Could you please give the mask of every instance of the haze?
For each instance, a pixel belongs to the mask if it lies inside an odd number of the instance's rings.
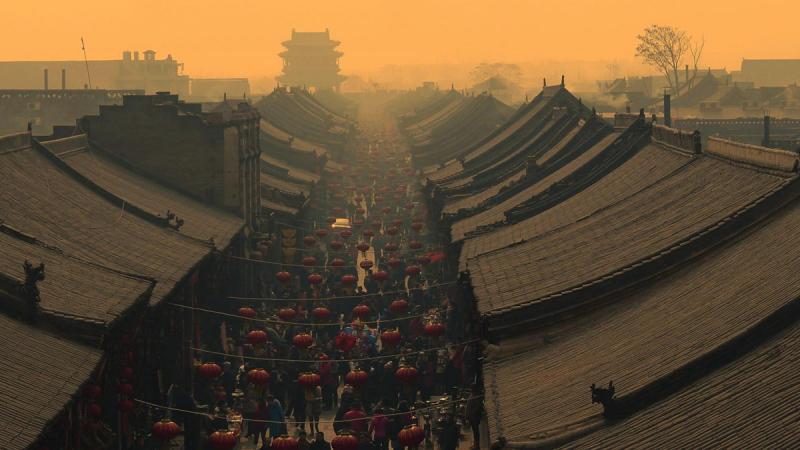
[[[0,37],[5,44],[0,52],[0,60],[81,59],[80,36],[85,38],[90,59],[118,59],[123,50],[155,49],[162,57],[169,53],[185,64],[186,72],[194,76],[216,77],[223,76],[273,77],[281,70],[281,42],[289,38],[292,29],[311,31],[329,28],[333,38],[342,41],[342,73],[367,75],[388,65],[472,64],[483,61],[518,63],[618,61],[637,68],[634,57],[635,37],[645,26],[655,23],[673,25],[706,39],[704,66],[737,68],[742,58],[790,58],[800,56],[800,37],[795,26],[800,12],[800,2],[788,0],[749,2],[677,0],[666,4],[627,0],[606,2],[586,1],[458,1],[454,0],[393,2],[369,0],[284,2],[244,0],[221,2],[206,0],[84,0],[77,2],[42,0],[33,7],[28,2],[6,2]],[[607,74],[570,74],[596,78]],[[652,72],[638,65],[641,72]]]

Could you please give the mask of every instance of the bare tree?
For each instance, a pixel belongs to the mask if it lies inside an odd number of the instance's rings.
[[[684,31],[672,26],[653,25],[646,28],[642,34],[637,35],[636,56],[642,59],[644,63],[657,68],[666,78],[671,91],[678,96],[683,88],[690,86],[696,76],[705,41],[694,43],[690,35]],[[689,55],[691,56],[694,72],[691,79],[681,83],[679,75],[681,66]]]

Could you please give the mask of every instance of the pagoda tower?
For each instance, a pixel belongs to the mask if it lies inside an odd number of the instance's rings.
[[[278,54],[284,60],[283,74],[277,77],[277,81],[284,85],[311,88],[319,90],[333,89],[338,91],[339,85],[346,77],[339,74],[338,60],[344,54],[334,49],[341,43],[330,39],[330,34],[328,28],[323,32],[298,32],[293,29],[291,39],[282,43],[287,50]]]

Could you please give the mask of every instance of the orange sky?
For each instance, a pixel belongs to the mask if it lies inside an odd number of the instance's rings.
[[[272,76],[280,70],[280,42],[288,38],[293,27],[303,31],[330,28],[334,38],[342,41],[343,73],[373,70],[387,64],[469,63],[482,61],[531,62],[546,60],[633,60],[634,36],[649,23],[672,24],[707,39],[704,65],[737,69],[742,58],[800,58],[800,33],[797,28],[800,0],[721,1],[717,0],[675,0],[663,3],[638,0],[534,0],[402,0],[48,0],[26,1],[2,0],[0,60],[31,59],[80,59],[80,37],[85,36],[90,59],[119,58],[122,50],[153,48],[162,57],[169,53],[186,64],[186,72],[194,76]]]

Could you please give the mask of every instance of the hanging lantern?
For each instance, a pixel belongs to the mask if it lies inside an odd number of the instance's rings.
[[[296,317],[296,313],[297,313],[295,309],[288,307],[284,307],[279,310],[277,314],[280,319],[284,321],[290,321]]]
[[[371,310],[370,307],[365,304],[360,304],[353,308],[352,312],[353,316],[362,319],[367,317],[371,314]]]
[[[134,404],[131,400],[127,399],[124,399],[120,400],[117,406],[118,406],[118,410],[122,413],[127,413],[133,410],[134,406]]]
[[[151,429],[152,435],[161,440],[168,441],[176,437],[181,433],[181,429],[175,422],[168,419],[163,419],[159,421],[154,423]]]
[[[247,380],[251,383],[258,386],[264,386],[269,383],[270,377],[269,372],[262,368],[255,368],[248,371],[247,376]]]
[[[367,212],[366,211],[363,207],[359,207],[354,211],[359,215],[363,215]]]
[[[425,330],[425,334],[431,337],[439,337],[443,335],[445,328],[442,323],[434,322],[426,324],[424,330]]]
[[[357,340],[355,336],[342,332],[336,336],[334,343],[341,352],[346,352],[352,349],[355,345]]]
[[[347,274],[342,276],[340,280],[342,285],[348,287],[352,286],[357,282],[357,278],[353,275],[351,274]]]
[[[372,278],[377,282],[382,284],[384,282],[389,278],[389,274],[386,272],[382,270],[378,270],[372,274]]]
[[[239,316],[247,318],[252,318],[256,316],[256,310],[251,307],[239,307],[238,312]]]
[[[308,235],[303,238],[303,240],[304,244],[308,247],[311,247],[315,245],[316,243],[316,239],[312,236]]]
[[[395,226],[391,226],[393,227],[389,227],[386,231],[387,234],[391,236],[395,236],[399,233],[399,229]]]
[[[423,246],[423,244],[421,242],[417,241],[413,241],[409,242],[409,248],[413,250],[417,250],[422,248]]]
[[[98,418],[102,415],[103,411],[101,406],[97,403],[93,403],[88,406],[87,411],[88,415],[94,418]]]
[[[120,383],[117,387],[118,392],[123,395],[130,395],[133,393],[134,389],[133,385],[129,383]]]
[[[281,272],[277,272],[276,277],[277,280],[282,283],[285,284],[289,283],[291,279],[291,275],[289,272],[283,271],[279,271]]]
[[[348,230],[350,229],[344,229],[340,234],[340,235],[343,239],[347,239],[352,236],[352,231]]]
[[[431,260],[430,256],[426,255],[421,255],[416,258],[417,263],[422,266],[424,266],[430,263],[432,261]]]
[[[403,446],[408,447],[414,447],[419,445],[425,439],[425,434],[423,429],[416,425],[410,425],[401,430],[398,434],[398,440]]]
[[[370,249],[370,245],[364,242],[357,244],[357,249],[363,254],[364,254]]]
[[[395,329],[390,330],[386,330],[381,333],[381,342],[384,346],[393,347],[400,343],[402,337],[400,332]]]
[[[330,265],[333,267],[338,268],[344,267],[346,263],[345,261],[339,258],[335,258],[331,261]]]
[[[395,373],[397,379],[405,383],[410,384],[414,383],[416,381],[418,374],[417,368],[406,366],[400,366]]]
[[[351,371],[346,374],[345,379],[346,384],[348,384],[354,387],[359,387],[365,384],[368,380],[369,376],[367,372],[361,369],[357,369]]]
[[[248,332],[246,336],[246,340],[252,345],[260,345],[266,343],[268,339],[268,336],[266,332],[262,330],[253,330]]]
[[[325,238],[328,234],[328,231],[325,229],[316,229],[315,232],[316,236],[320,238],[321,239]],[[335,223],[335,219],[334,217],[334,221]]]
[[[98,398],[102,393],[102,388],[98,385],[93,383],[88,385],[84,388],[83,392],[86,397],[92,399]]]
[[[391,242],[389,242],[384,245],[384,250],[387,252],[395,252],[399,249],[399,245],[395,243]]]
[[[313,256],[307,256],[303,258],[301,262],[304,266],[308,267],[312,267],[316,265],[316,258]]]
[[[393,301],[392,301],[389,307],[390,311],[394,314],[399,315],[403,314],[409,309],[409,304],[407,300],[403,299],[398,299]]]
[[[387,265],[393,269],[397,269],[401,265],[401,261],[397,258],[395,257],[390,257],[387,262]]]
[[[133,368],[129,367],[125,366],[127,367],[123,367],[120,371],[120,378],[127,380],[132,380],[134,376],[134,372]]]
[[[294,346],[300,349],[305,349],[309,347],[313,344],[313,338],[310,334],[306,333],[301,333],[293,336],[293,342]]]
[[[201,376],[207,380],[210,380],[218,378],[221,375],[222,371],[221,367],[215,363],[204,363],[197,367],[198,372]]]
[[[299,442],[296,438],[285,435],[273,438],[270,446],[270,450],[299,450]]]
[[[402,225],[403,221],[400,219],[395,219],[390,223],[395,227],[399,227]]]
[[[419,266],[410,265],[405,268],[405,274],[410,277],[415,277],[419,275],[421,271]]]
[[[368,238],[372,238],[374,235],[374,231],[370,229],[367,229],[363,231],[363,233],[364,237]]]
[[[366,271],[372,268],[374,264],[373,263],[371,260],[362,260],[359,264],[360,268]]]
[[[307,281],[312,285],[318,285],[322,283],[323,281],[323,276],[317,273],[312,273],[307,277]]]
[[[384,214],[389,214],[391,212],[391,208],[387,206],[386,206],[381,209],[381,210],[383,213]]]
[[[298,379],[298,383],[303,387],[307,389],[311,389],[319,385],[321,381],[321,377],[315,373],[310,373],[306,372],[308,373],[303,373],[299,375]]]
[[[337,251],[341,250],[343,248],[343,244],[341,241],[333,240],[335,241],[331,241],[329,245],[332,250]]]
[[[325,322],[329,320],[332,314],[330,310],[326,307],[317,307],[312,310],[312,314],[316,321],[321,322]]]
[[[341,434],[336,436],[332,439],[330,443],[333,450],[357,450],[359,443],[357,437],[350,434]]]
[[[367,427],[367,420],[365,419],[366,415],[362,410],[358,409],[351,409],[344,414],[343,418],[345,422],[349,423],[352,430],[356,432],[365,432]]]
[[[232,431],[224,430],[219,430],[211,434],[208,439],[208,442],[214,450],[230,450],[234,448],[237,444],[238,439],[236,434]]]
[[[423,229],[424,225],[422,222],[413,222],[411,225],[412,230],[413,230],[418,233]]]

